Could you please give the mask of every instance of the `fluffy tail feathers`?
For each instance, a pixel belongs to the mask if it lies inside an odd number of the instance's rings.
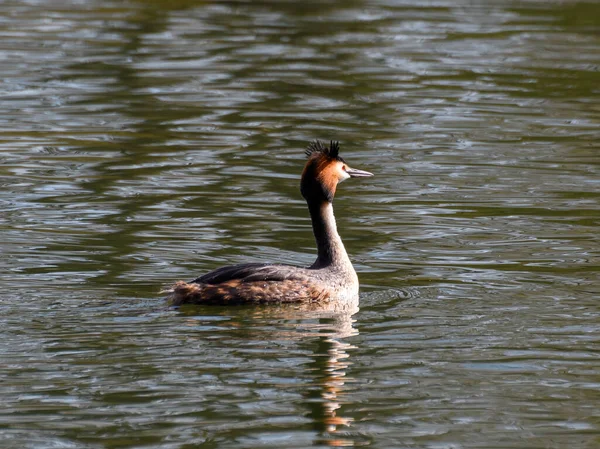
[[[160,292],[161,293],[167,293],[166,299],[170,305],[177,306],[186,303],[197,303],[201,302],[203,288],[201,284],[189,283],[182,281],[178,281],[171,287]]]

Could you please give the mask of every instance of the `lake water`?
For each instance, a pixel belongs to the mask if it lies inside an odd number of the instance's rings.
[[[600,437],[600,3],[568,1],[230,1],[9,1],[2,2],[0,25],[0,238],[0,437],[3,448],[287,448],[365,446],[376,448],[598,448]],[[292,307],[167,307],[158,291],[175,280],[192,278],[224,264],[252,261],[310,264],[316,255],[308,214],[298,188],[306,143],[316,138],[338,140],[349,164],[376,173],[374,178],[347,181],[338,190],[335,207],[339,229],[361,280],[360,311],[353,315],[308,312]]]

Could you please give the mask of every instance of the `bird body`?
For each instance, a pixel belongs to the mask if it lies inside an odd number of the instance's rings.
[[[346,302],[357,300],[359,285],[358,278],[338,233],[332,204],[338,184],[349,177],[367,177],[373,175],[368,172],[350,168],[339,155],[339,144],[332,141],[328,147],[320,141],[312,142],[306,151],[308,159],[302,174],[301,183],[301,193],[307,202],[311,218],[318,251],[317,260],[309,267],[299,267],[291,265],[249,263],[223,267],[208,273],[190,282],[177,282],[168,292],[168,299],[173,306],[189,303],[202,304],[253,304],[276,303],[317,303]]]

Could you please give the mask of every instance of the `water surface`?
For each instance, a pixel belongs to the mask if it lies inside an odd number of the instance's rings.
[[[253,447],[592,448],[600,446],[600,275],[600,133],[600,8],[596,3],[551,1],[499,2],[434,1],[421,4],[399,1],[299,2],[4,1],[0,23],[1,90],[0,117],[0,283],[2,287],[0,325],[0,434],[5,448]],[[251,261],[311,264],[315,253],[307,211],[297,188],[305,144],[315,138],[340,140],[344,157],[354,166],[374,172],[376,177],[341,184],[335,204],[338,226],[362,282],[360,311],[352,316],[281,308],[166,307],[157,291],[177,279],[188,279],[225,264]]]

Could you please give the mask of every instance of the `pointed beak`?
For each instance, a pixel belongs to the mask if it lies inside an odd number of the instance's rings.
[[[346,173],[352,177],[369,177],[373,176],[373,174],[367,171],[351,168],[347,166],[346,167]]]

